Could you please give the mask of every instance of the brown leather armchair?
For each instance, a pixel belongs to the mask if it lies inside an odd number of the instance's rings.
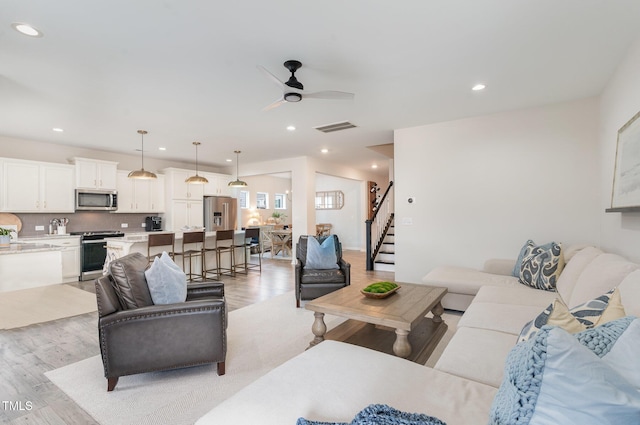
[[[327,294],[343,287],[350,285],[350,264],[342,258],[342,248],[337,235],[321,236],[301,235],[296,247],[296,255],[295,278],[296,306],[299,307],[302,300],[311,300]],[[335,238],[334,242],[336,253],[338,269],[319,270],[306,268],[307,242],[309,237],[315,237],[321,245],[326,238]]]
[[[95,281],[99,318],[99,339],[101,354],[109,392],[114,389],[120,376],[212,363],[217,363],[217,372],[219,376],[225,374],[226,340],[226,326],[227,320],[223,282],[212,281],[188,284],[186,302],[166,305],[154,305],[148,289],[144,272],[148,265],[148,259],[140,253],[133,253],[110,262],[110,273]]]

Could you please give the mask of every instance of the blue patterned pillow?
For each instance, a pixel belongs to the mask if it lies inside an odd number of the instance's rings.
[[[526,324],[519,335],[518,343],[529,339],[543,326],[547,324],[558,325],[573,333],[592,328],[606,322],[624,317],[625,313],[621,301],[619,291],[615,288],[603,295],[579,305],[569,310],[562,301],[556,300],[534,319]],[[568,318],[560,319],[560,315],[569,316],[576,323],[568,323]],[[558,309],[563,310],[558,313]]]
[[[524,247],[524,253],[518,277],[520,282],[528,286],[538,289],[550,291],[555,291],[556,283],[564,267],[564,259],[561,245],[554,242],[544,246],[536,246],[530,239]]]
[[[516,262],[512,271],[512,276],[519,278],[520,274],[521,264],[522,266],[523,259],[527,251],[530,246],[536,246],[534,241],[532,240],[527,240],[521,249],[517,258]],[[554,242],[550,242],[543,245],[537,246],[540,249],[544,251],[549,250]]]
[[[335,244],[335,237],[328,237],[320,244],[316,238],[310,235],[307,240],[307,253],[305,267],[311,269],[323,270],[324,269],[339,269],[337,262],[337,258]]]
[[[323,422],[307,420],[303,418],[299,418],[296,425],[388,425],[447,425],[439,419],[424,414],[403,412],[382,404],[372,404],[367,407],[357,414],[355,418],[350,422]]]
[[[558,327],[545,326],[532,338],[515,346],[507,357],[504,378],[491,407],[489,424],[494,425],[527,425],[568,424],[594,425],[611,424],[635,424],[640,422],[640,393],[636,387],[638,383],[628,380],[628,375],[620,373],[620,364],[637,363],[633,342],[640,339],[640,328],[635,317],[626,317],[580,333],[575,336]],[[614,358],[606,359],[615,352]],[[619,341],[622,348],[617,347]]]

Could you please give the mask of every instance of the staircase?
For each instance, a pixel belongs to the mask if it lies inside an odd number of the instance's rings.
[[[380,249],[374,263],[374,270],[383,271],[388,271],[395,272],[395,253],[394,230],[394,226],[393,221],[383,241],[382,245]]]

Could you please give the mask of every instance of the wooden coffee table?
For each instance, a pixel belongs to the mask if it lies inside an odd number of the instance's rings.
[[[421,364],[425,363],[448,328],[441,316],[444,310],[441,304],[441,300],[447,292],[447,288],[397,282],[402,287],[393,294],[382,299],[367,298],[359,291],[367,285],[351,285],[306,303],[305,308],[314,311],[315,320],[312,326],[312,331],[315,337],[310,344],[310,348],[326,339],[338,340],[396,355]],[[328,332],[324,319],[325,313],[350,319]],[[433,314],[433,318],[424,317],[430,310]]]

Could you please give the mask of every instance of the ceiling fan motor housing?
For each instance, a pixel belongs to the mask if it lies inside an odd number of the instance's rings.
[[[283,65],[291,72],[291,76],[287,82],[285,83],[287,86],[301,90],[305,89],[304,88],[303,84],[299,82],[296,78],[294,74],[302,65],[300,61],[294,60],[287,60]]]
[[[302,98],[301,94],[291,92],[293,93],[285,93],[284,96],[284,100],[287,102],[299,102]]]

